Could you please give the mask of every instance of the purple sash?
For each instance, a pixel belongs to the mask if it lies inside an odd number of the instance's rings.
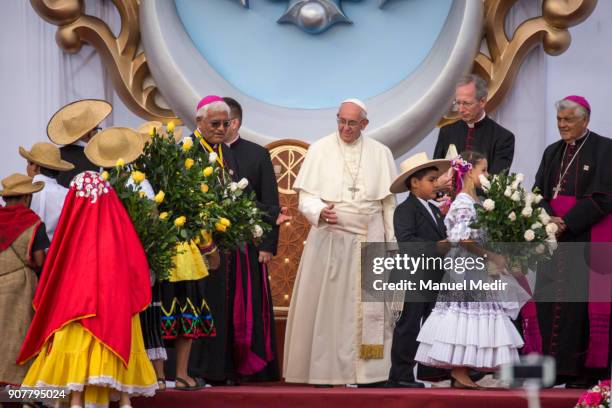
[[[597,271],[607,270],[612,260],[611,255],[600,250],[596,247],[590,249],[591,269],[589,275],[589,302],[588,307],[590,331],[589,343],[585,366],[594,368],[607,367],[609,360],[609,327],[611,307],[610,298],[612,291],[612,273],[598,273]],[[591,228],[591,242],[612,242],[612,215],[609,215]],[[577,199],[573,196],[560,195],[550,202],[556,216],[563,217],[575,204]]]
[[[270,326],[268,298],[268,285],[265,264],[262,268],[262,314],[264,328],[265,350],[265,360],[260,357],[251,350],[253,329],[252,285],[251,280],[251,268],[249,258],[248,245],[244,245],[247,272],[246,301],[244,295],[242,276],[242,267],[240,259],[240,251],[236,249],[236,285],[235,296],[233,300],[234,304],[233,316],[234,338],[234,355],[237,373],[244,375],[250,375],[258,372],[262,370],[272,358],[270,332]]]
[[[537,313],[536,303],[531,298],[523,307],[520,312],[522,320],[522,324],[524,340],[524,346],[520,353],[524,354],[537,353],[542,354],[542,342]],[[525,277],[519,277],[517,280],[520,285],[531,295],[533,294]]]

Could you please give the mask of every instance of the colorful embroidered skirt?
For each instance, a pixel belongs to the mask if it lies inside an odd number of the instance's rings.
[[[38,354],[21,385],[25,388],[57,388],[84,392],[85,407],[97,407],[108,406],[110,400],[118,400],[120,391],[133,395],[153,396],[158,387],[155,371],[145,352],[139,316],[135,315],[132,319],[132,337],[130,358],[126,368],[116,354],[95,338],[77,321],[68,324],[54,334]]]
[[[216,334],[213,318],[208,305],[203,295],[203,291],[201,288],[201,282],[190,280],[192,281],[169,282],[165,281],[161,283],[161,295],[162,299],[161,306],[162,315],[161,319],[162,331],[162,335],[165,340],[173,340],[180,336],[196,339],[202,337],[215,336]]]
[[[178,243],[177,252],[174,258],[175,267],[172,269],[169,280],[161,282],[161,292],[162,328],[163,338],[167,340],[173,340],[180,336],[196,339],[201,337],[216,336],[215,328],[212,315],[204,296],[202,282],[208,275],[208,270],[200,250],[194,241],[187,243]]]

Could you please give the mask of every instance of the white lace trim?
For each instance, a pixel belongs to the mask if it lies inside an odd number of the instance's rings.
[[[156,348],[148,349],[146,350],[148,357],[151,360],[167,360],[167,356],[166,349],[162,347],[158,347],[160,348]]]
[[[121,392],[125,392],[132,396],[153,396],[155,392],[159,387],[157,382],[147,386],[143,386],[129,385],[123,384],[117,381],[113,377],[107,376],[100,376],[96,377],[89,377],[88,382],[89,385],[106,386],[117,390]]]
[[[501,303],[495,302],[437,302],[434,308],[435,312],[442,314],[450,312],[466,315],[475,316],[507,316],[505,305]],[[464,306],[465,304],[469,304],[469,306]]]
[[[41,388],[56,390],[62,390],[82,392],[85,386],[90,385],[102,386],[111,388],[120,392],[125,392],[132,396],[145,396],[149,397],[154,396],[155,392],[159,387],[157,382],[147,386],[126,385],[119,382],[112,377],[108,376],[98,376],[94,377],[89,377],[85,383],[69,383],[63,386],[45,383],[42,381],[37,381],[36,385],[32,386],[22,386],[22,389]]]

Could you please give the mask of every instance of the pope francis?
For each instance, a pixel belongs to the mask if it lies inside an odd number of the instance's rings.
[[[299,194],[299,209],[312,225],[303,253],[296,278],[287,323],[284,358],[284,376],[287,382],[321,385],[374,383],[386,380],[390,366],[389,356],[392,337],[392,320],[383,303],[361,302],[361,242],[391,242],[395,240],[392,221],[396,200],[388,189],[396,175],[395,164],[390,150],[382,144],[361,134],[368,124],[366,105],[357,99],[349,99],[342,103],[337,114],[338,132],[323,138],[311,145],[293,187]]]

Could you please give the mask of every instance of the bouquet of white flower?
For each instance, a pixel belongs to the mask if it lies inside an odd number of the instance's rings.
[[[513,270],[519,269],[524,273],[538,262],[549,259],[557,244],[556,239],[557,225],[551,222],[551,216],[542,208],[536,206],[543,198],[536,189],[532,192],[526,190],[521,184],[525,175],[503,172],[490,178],[480,175],[480,181],[486,197],[481,206],[477,207],[478,219],[471,227],[485,230],[486,246],[493,251],[507,256],[510,265]]]

